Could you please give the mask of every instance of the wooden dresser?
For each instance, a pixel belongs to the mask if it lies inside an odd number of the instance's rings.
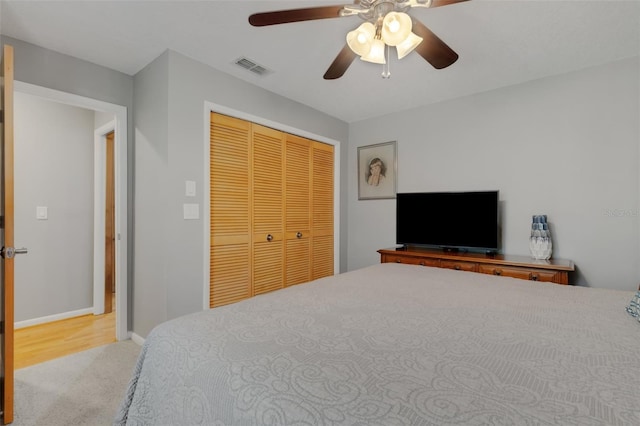
[[[535,281],[551,282],[559,284],[569,284],[569,273],[575,270],[574,263],[569,260],[558,259],[542,260],[536,260],[526,256],[502,255],[503,254],[490,255],[479,253],[457,252],[450,252],[434,249],[411,247],[379,249],[381,257],[381,263],[401,263],[437,267],[503,276]]]

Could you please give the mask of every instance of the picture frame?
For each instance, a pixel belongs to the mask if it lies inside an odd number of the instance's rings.
[[[358,200],[385,199],[392,199],[396,198],[397,186],[397,145],[396,141],[392,141],[382,143],[358,147],[357,152],[357,157],[358,165],[357,169],[358,177]]]

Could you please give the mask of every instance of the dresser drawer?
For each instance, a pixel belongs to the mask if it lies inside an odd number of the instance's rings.
[[[534,269],[506,267],[491,265],[484,265],[480,264],[478,272],[488,274],[522,279],[534,281],[550,282],[554,282],[556,278],[556,272],[554,271],[538,270]]]
[[[426,258],[420,257],[415,257],[403,255],[384,255],[383,263],[398,263],[428,266],[439,267],[439,259]]]
[[[476,272],[479,264],[468,262],[455,261],[447,260],[441,260],[440,267],[445,268],[472,272]]]

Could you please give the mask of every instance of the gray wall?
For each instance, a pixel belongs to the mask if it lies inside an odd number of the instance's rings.
[[[554,255],[573,259],[578,266],[580,283],[598,287],[635,288],[638,280],[638,162],[639,71],[638,58],[559,76],[349,125],[341,121],[214,70],[174,52],[166,52],[135,76],[135,151],[134,155],[134,78],[121,73],[3,36],[2,41],[15,47],[17,80],[125,106],[129,109],[129,245],[132,330],[143,337],[160,321],[203,309],[203,222],[182,220],[182,204],[191,201],[204,205],[204,101],[210,102],[341,142],[341,271],[378,263],[376,249],[394,245],[394,200],[358,201],[355,171],[357,146],[397,139],[399,163],[398,187],[399,191],[495,189],[501,190],[503,221],[503,251],[527,255],[530,214],[548,213],[554,234]],[[195,180],[198,192],[196,199],[184,197],[184,180]]]
[[[17,245],[28,247],[29,254],[15,263],[15,314],[16,322],[93,307],[93,212],[94,112],[45,100],[27,94],[15,93],[15,175],[15,232]],[[36,206],[47,206],[48,220],[36,220]]]
[[[128,274],[129,290],[131,294],[134,263],[133,258],[133,196],[134,192],[133,169],[134,158],[133,151],[133,77],[113,70],[6,36],[1,36],[0,41],[4,44],[11,44],[14,48],[14,60],[15,80],[90,98],[127,107],[128,135],[128,155],[129,163],[127,167],[130,179],[128,189],[128,204],[130,208],[128,219],[129,250],[128,255],[129,270]],[[132,313],[130,303],[129,310],[129,329],[131,325]]]
[[[429,191],[500,190],[503,253],[529,255],[528,244],[531,214],[547,214],[551,225],[555,257],[572,259],[578,268],[577,281],[584,286],[636,290],[639,280],[639,187],[640,61],[637,57],[569,74],[552,77],[418,109],[352,124],[350,128],[348,192],[348,256],[349,270],[380,262],[376,249],[395,246],[395,200],[357,201],[356,163],[357,146],[392,140],[398,140],[398,192]]]
[[[95,113],[94,126],[96,130],[104,125],[105,125],[114,121],[115,120],[115,116],[113,113],[103,112],[96,111]]]
[[[204,180],[207,175],[204,169],[204,111],[205,101],[341,142],[341,148],[345,154],[348,131],[346,123],[222,73],[174,52],[168,51],[135,76],[136,157],[135,268],[134,316],[133,331],[144,337],[158,322],[203,309],[205,272],[203,261],[206,238],[203,234],[202,211],[207,195],[203,193]],[[199,203],[201,220],[183,220],[182,203]],[[185,197],[185,180],[196,181],[197,198]]]
[[[174,265],[169,255],[185,244],[181,241],[169,241],[166,236],[168,231],[166,222],[167,210],[175,203],[167,195],[169,158],[168,145],[168,54],[164,53],[136,75],[134,81],[135,151],[135,176],[136,188],[135,197],[134,258],[135,264],[134,273],[133,306],[133,331],[144,337],[154,326],[167,319],[167,270]],[[181,279],[174,285],[182,285]]]

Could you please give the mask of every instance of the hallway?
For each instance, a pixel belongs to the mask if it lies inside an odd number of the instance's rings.
[[[67,355],[115,342],[115,310],[109,314],[97,315],[87,315],[19,329],[15,330],[14,339],[14,368],[19,369]]]

